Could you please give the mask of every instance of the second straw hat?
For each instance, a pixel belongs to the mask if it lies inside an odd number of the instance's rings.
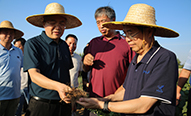
[[[79,26],[82,25],[82,22],[76,17],[72,15],[68,14],[66,14],[64,8],[61,4],[55,3],[51,3],[47,5],[45,10],[44,14],[40,14],[29,16],[25,19],[28,21],[28,22],[35,26],[39,27],[43,27],[44,16],[52,16],[57,15],[62,16],[66,18],[66,29],[74,28]]]
[[[4,20],[6,21],[2,21],[0,25],[0,29],[10,29],[15,31],[15,38],[13,39],[18,39],[22,37],[24,34],[23,32],[19,30],[14,28],[12,23],[10,21]]]
[[[135,4],[131,6],[124,20],[125,21],[115,21],[103,23],[103,26],[113,29],[123,30],[123,26],[126,25],[136,26],[140,26],[152,28],[155,28],[156,30],[154,34],[155,36],[168,37],[178,37],[179,35],[178,33],[173,30],[172,30],[168,28],[156,25],[155,13],[155,9],[151,6],[146,4]]]

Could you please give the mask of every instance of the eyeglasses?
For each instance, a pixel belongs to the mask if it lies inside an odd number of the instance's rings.
[[[128,34],[125,33],[125,32],[121,35],[124,36],[126,38],[127,37],[132,40],[138,40],[133,37],[136,36],[139,32],[139,31],[136,33],[132,35],[131,35],[129,31],[127,32]]]
[[[96,21],[97,25],[107,22],[111,21],[107,19],[104,19]]]
[[[52,26],[55,26],[57,23],[57,21],[53,20],[49,20],[51,21],[47,21],[48,24]],[[62,26],[60,27],[65,27],[65,22],[63,21],[59,22],[58,25]]]

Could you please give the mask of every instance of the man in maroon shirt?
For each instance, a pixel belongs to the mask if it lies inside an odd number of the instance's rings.
[[[131,51],[131,50],[127,42],[121,37],[120,33],[102,26],[102,23],[111,21],[115,21],[115,11],[111,8],[107,6],[108,7],[101,7],[96,10],[95,15],[97,26],[102,35],[98,37],[94,38],[89,42],[84,54],[83,67],[84,71],[88,71],[91,70],[90,79],[90,84],[88,90],[91,98],[92,97],[104,97],[108,95],[113,94],[123,83],[126,75],[127,69],[135,53]]]

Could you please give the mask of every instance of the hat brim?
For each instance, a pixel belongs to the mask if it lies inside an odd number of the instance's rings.
[[[116,21],[111,21],[113,22],[108,22],[101,24],[104,26],[111,29],[122,30],[123,30],[123,26],[127,25],[132,26],[141,26],[146,27],[155,28],[156,30],[154,35],[156,36],[165,37],[178,37],[179,35],[178,33],[168,28],[156,25],[148,24],[140,23],[132,22],[120,21],[122,22]]]
[[[82,22],[76,17],[72,15],[64,13],[60,13],[56,14],[41,14],[29,16],[26,18],[27,21],[33,25],[38,27],[42,27],[43,29],[43,19],[44,21],[43,17],[46,16],[64,16],[62,17],[66,18],[66,29],[74,28],[79,26],[82,25]]]
[[[14,39],[18,39],[22,37],[24,34],[23,32],[17,29],[9,27],[0,27],[0,29],[10,29],[15,31],[15,35]]]

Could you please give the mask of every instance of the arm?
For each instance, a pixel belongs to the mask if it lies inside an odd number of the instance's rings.
[[[108,109],[113,112],[121,113],[132,114],[136,113],[137,114],[142,114],[147,112],[157,101],[157,99],[149,97],[141,97],[139,98],[125,101],[117,102],[109,102],[108,105]],[[76,102],[78,103],[86,107],[86,108],[97,109],[103,109],[104,105],[104,102],[102,101],[100,101],[96,98],[80,98],[80,100]]]
[[[180,74],[178,79],[177,92],[176,99],[179,100],[181,95],[180,92],[187,81],[190,75],[191,71],[186,69],[182,69],[181,73]],[[178,103],[177,102],[177,104],[178,104]]]
[[[53,90],[57,91],[58,92],[61,99],[67,103],[69,103],[69,101],[67,100],[70,100],[66,98],[66,92],[67,92],[72,89],[68,86],[62,83],[52,80],[41,74],[39,69],[33,68],[31,69],[28,70],[28,71],[31,78],[31,81],[40,86],[46,89]]]

